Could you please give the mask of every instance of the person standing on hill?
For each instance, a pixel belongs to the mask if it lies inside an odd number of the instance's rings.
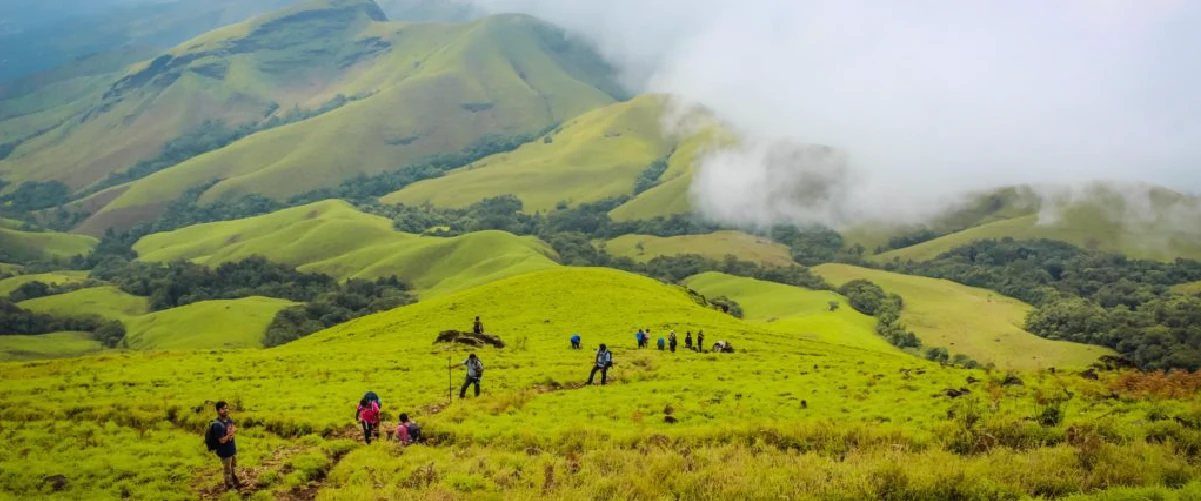
[[[382,402],[379,396],[372,390],[368,390],[364,395],[362,399],[374,402],[382,408]]]
[[[480,381],[485,367],[474,352],[463,362],[467,372],[465,381],[461,387],[460,392],[460,399],[465,399],[467,388],[474,384],[474,393],[477,398],[480,394]]]
[[[671,330],[668,337],[668,342],[672,353],[675,353],[678,343],[678,339],[676,334],[674,330]]]
[[[607,371],[613,364],[611,352],[608,351],[605,344],[600,344],[596,356],[596,361],[592,368],[587,384],[594,384],[594,379],[595,375],[598,371],[602,373],[601,382],[602,386],[607,383]]]
[[[647,336],[643,330],[639,329],[636,334],[637,345],[639,349],[645,348],[647,343]]]
[[[577,349],[575,350],[581,349],[581,337],[577,334],[573,334],[570,339],[571,343],[572,349]]]
[[[237,430],[236,425],[230,417],[230,410],[228,404],[223,401],[219,401],[214,405],[218,416],[209,426],[206,432],[205,440],[208,450],[215,452],[216,456],[221,460],[223,467],[224,484],[226,488],[232,490],[240,487],[240,482],[237,477],[236,472],[237,463],[236,459],[237,451],[235,437]]]
[[[690,331],[686,331],[685,344],[685,348],[688,349],[692,349],[693,347],[693,342],[692,335]]]
[[[698,333],[696,347],[698,352],[703,352],[704,342],[704,338],[705,338],[703,330],[699,330]]]
[[[379,405],[374,401],[363,398],[359,403],[356,412],[356,418],[362,425],[364,432],[364,439],[366,444],[370,444],[379,424]]]
[[[476,335],[480,335],[484,334],[484,327],[481,321],[479,316],[476,316],[473,325],[472,332]]]
[[[659,351],[664,351],[666,343],[665,338],[661,337],[660,337],[657,342],[657,346]]]

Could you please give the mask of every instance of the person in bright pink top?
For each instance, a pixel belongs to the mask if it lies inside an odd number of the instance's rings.
[[[379,424],[379,419],[380,409],[378,403],[364,398],[359,403],[356,413],[356,419],[362,424],[364,432],[365,443],[370,444],[373,436]]]

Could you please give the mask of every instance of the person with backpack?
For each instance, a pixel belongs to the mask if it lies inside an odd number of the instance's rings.
[[[214,405],[218,416],[210,424],[206,430],[205,439],[207,450],[214,452],[221,461],[223,466],[223,476],[226,489],[233,490],[242,486],[236,474],[237,460],[236,461],[237,450],[235,438],[237,427],[233,420],[229,417],[230,411],[228,404],[223,401],[219,401]]]
[[[692,335],[690,331],[686,331],[685,344],[685,348],[688,349],[693,349],[693,340]]]
[[[364,394],[363,399],[375,402],[382,410],[382,402],[380,398],[376,393],[371,390],[369,390]]]
[[[612,354],[607,349],[606,344],[600,344],[596,356],[596,362],[592,368],[587,384],[594,384],[594,379],[595,375],[598,371],[602,373],[601,382],[604,386],[607,382],[607,370],[613,366]]]
[[[406,445],[414,443],[419,443],[425,441],[421,429],[416,423],[411,421],[407,414],[401,414],[399,417],[399,422],[396,429],[396,435],[401,444]]]
[[[477,398],[480,394],[480,381],[485,367],[474,352],[463,363],[467,372],[465,381],[461,387],[460,392],[460,399],[466,398],[466,391],[469,386],[474,385],[474,393]]]
[[[379,424],[379,405],[374,401],[363,398],[359,403],[356,412],[356,418],[362,425],[364,432],[364,439],[366,444],[370,444]]]
[[[472,332],[476,335],[480,335],[484,334],[484,327],[481,321],[479,316],[476,316],[473,325]]]
[[[658,350],[663,351],[665,350],[666,340],[662,337],[660,337],[657,342],[657,344]]]
[[[702,329],[698,333],[696,347],[698,352],[703,352],[704,342],[704,333]]]
[[[646,335],[643,330],[639,329],[636,334],[637,348],[641,349],[645,348],[647,343],[647,339]]]
[[[575,350],[581,349],[581,337],[577,334],[573,334],[570,339],[571,343],[572,349],[577,349]]]
[[[671,330],[668,337],[668,341],[671,352],[675,353],[678,343],[678,339],[674,330]]]

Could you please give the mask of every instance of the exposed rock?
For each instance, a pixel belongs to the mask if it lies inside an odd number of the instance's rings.
[[[504,348],[505,344],[499,337],[487,334],[476,334],[454,330],[441,331],[437,337],[435,343],[457,343],[475,347],[481,347],[488,345],[498,348]]]
[[[59,474],[45,477],[43,479],[43,483],[49,486],[51,490],[56,492],[65,490],[68,484],[67,479],[64,475]]]

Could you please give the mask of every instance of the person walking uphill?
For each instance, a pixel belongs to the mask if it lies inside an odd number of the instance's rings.
[[[674,354],[678,345],[678,339],[676,335],[674,330],[669,332],[668,340],[671,352]]]
[[[687,331],[685,339],[685,348],[688,349],[692,349],[693,347],[693,340],[692,335],[690,331]]]
[[[613,366],[612,353],[608,351],[605,344],[600,344],[596,356],[596,362],[591,371],[587,384],[594,384],[594,378],[597,371],[601,372],[601,385],[607,384],[607,370]]]
[[[463,364],[466,368],[467,372],[466,378],[460,390],[460,399],[466,398],[466,391],[469,386],[474,385],[474,394],[477,398],[480,394],[480,380],[484,371],[484,367],[482,363],[479,359],[476,354],[470,354],[468,359],[464,360]]]
[[[215,406],[218,417],[211,423],[206,431],[205,440],[207,449],[214,452],[221,461],[223,465],[224,486],[231,490],[240,487],[240,482],[237,477],[236,472],[237,463],[236,459],[237,451],[235,437],[237,429],[233,420],[229,417],[230,411],[228,404],[223,401],[218,401]]]
[[[364,432],[364,439],[366,444],[370,444],[374,435],[378,432],[380,408],[378,403],[363,397],[359,403],[356,412],[356,418],[362,425]]]
[[[698,352],[703,352],[704,342],[705,337],[703,330],[698,332],[696,347]]]

